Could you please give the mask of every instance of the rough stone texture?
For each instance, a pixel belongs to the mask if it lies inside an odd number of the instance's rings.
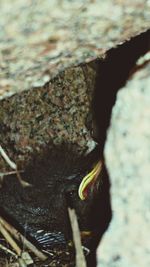
[[[0,17],[0,62],[1,71],[0,76],[0,99],[11,95],[16,92],[29,89],[35,87],[43,86],[47,82],[61,70],[67,67],[86,62],[99,57],[103,57],[106,51],[115,46],[148,29],[149,27],[150,3],[146,0],[135,0],[131,1],[123,0],[107,0],[103,1],[99,0],[96,1],[84,0],[71,1],[67,0],[40,0],[36,1],[32,0],[13,0],[13,6],[11,0],[0,1],[1,16]]]
[[[148,58],[150,59],[150,54],[146,54],[145,58],[139,60],[137,67],[124,88],[118,92],[115,106],[113,107],[111,123],[108,133],[105,148],[105,153],[106,163],[110,175],[111,183],[111,193],[113,217],[109,227],[103,238],[98,250],[98,267],[150,267],[150,240],[149,236],[150,222],[150,186],[149,182],[150,164],[150,79],[149,75],[150,71],[150,63],[147,62]]]
[[[37,88],[36,91],[32,90],[28,90],[1,101],[0,116],[0,142],[2,146],[7,152],[10,158],[14,160],[20,168],[24,168],[30,161],[35,154],[40,154],[45,150],[50,148],[55,145],[67,144],[75,152],[81,153],[88,151],[94,146],[94,142],[91,137],[90,132],[91,132],[90,127],[85,127],[91,119],[89,116],[90,113],[96,73],[92,67],[88,66],[83,66],[81,67],[71,68],[66,70],[42,88]],[[0,157],[0,170],[9,170],[9,166]]]
[[[58,145],[64,143],[73,144],[74,149],[78,152],[83,153],[94,146],[91,136],[91,107],[93,95],[96,72],[96,68],[91,63],[85,64],[97,58],[103,59],[106,55],[107,51],[144,32],[149,28],[150,2],[145,0],[123,1],[117,0],[96,1],[42,0],[35,1],[25,0],[13,0],[13,6],[11,0],[0,1],[0,8],[1,12],[0,21],[0,132],[0,143],[9,155],[17,164],[20,168],[24,168],[33,156],[37,153],[41,154],[45,148],[53,144]],[[0,157],[0,166],[1,170],[9,170],[4,161]]]

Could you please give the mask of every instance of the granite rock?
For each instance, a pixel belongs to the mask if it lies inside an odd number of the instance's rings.
[[[38,88],[36,90],[29,90],[13,95],[12,97],[1,100],[0,113],[0,142],[2,146],[6,151],[10,158],[16,162],[19,168],[23,168],[29,164],[34,155],[42,155],[44,151],[49,150],[54,146],[65,145],[77,154],[85,153],[95,147],[95,143],[92,139],[91,134],[92,128],[90,123],[92,116],[89,117],[91,110],[94,88],[96,72],[92,66],[88,65],[89,66],[81,66],[67,69],[42,88]],[[4,160],[0,157],[0,167],[1,171],[9,170],[9,167]]]
[[[18,92],[44,86],[49,81],[63,70],[69,67],[77,65],[81,63],[89,62],[96,58],[103,58],[108,50],[115,47],[120,44],[145,31],[149,28],[150,5],[148,0],[135,0],[131,1],[123,0],[109,0],[103,1],[99,0],[95,1],[83,0],[72,1],[68,0],[40,0],[36,1],[24,0],[14,0],[13,5],[11,0],[6,1],[0,1],[0,11],[1,9],[0,23],[0,99],[8,97]]]
[[[103,60],[107,56],[107,51],[120,45],[145,32],[149,29],[149,24],[148,20],[150,11],[149,1],[144,0],[124,1],[115,0],[99,1],[71,1],[65,0],[61,1],[47,0],[32,1],[28,0],[17,0],[13,1],[13,6],[11,0],[0,1],[0,8],[1,12],[0,23],[0,143],[7,153],[10,158],[15,161],[19,168],[24,169],[35,155],[41,155],[46,148],[50,149],[53,145],[69,144],[76,153],[83,154],[95,147],[95,144],[91,137],[92,127],[92,105],[96,71],[97,59]],[[9,171],[9,167],[0,157],[0,167],[2,172]]]

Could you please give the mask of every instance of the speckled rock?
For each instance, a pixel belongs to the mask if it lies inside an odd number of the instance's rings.
[[[26,0],[13,0],[13,6],[11,0],[0,1],[0,11],[1,9],[0,23],[0,99],[13,94],[19,91],[26,90],[36,87],[42,86],[62,70],[67,67],[87,62],[98,57],[104,57],[105,52],[144,31],[149,28],[150,3],[146,0],[135,0],[131,1],[123,0],[107,0],[103,1],[99,0],[95,1],[79,0],[74,1],[66,0],[40,0],[36,1]]]
[[[82,66],[81,67],[71,68],[67,69],[49,83],[48,83],[42,88],[37,88],[36,91],[32,90],[25,91],[20,94],[16,94],[10,98],[1,101],[0,116],[0,142],[3,148],[6,149],[7,153],[17,164],[19,168],[25,168],[35,154],[37,155],[54,146],[65,144],[71,148],[75,152],[80,154],[90,150],[94,146],[94,142],[91,137],[90,133],[92,128],[87,128],[88,121],[91,120],[89,116],[91,108],[96,72],[91,66]],[[0,157],[0,166],[1,170],[9,170],[9,166]]]
[[[108,229],[103,238],[98,250],[98,267],[150,267],[150,240],[149,236],[150,222],[150,186],[149,182],[150,166],[150,79],[149,75],[150,71],[150,63],[147,62],[150,58],[150,54],[146,54],[145,58],[141,58],[138,62],[135,71],[130,78],[125,87],[118,92],[115,106],[113,107],[111,123],[108,133],[105,148],[105,157],[111,181],[111,194],[113,218]]]
[[[83,154],[95,145],[91,137],[91,108],[95,81],[96,71],[91,62],[97,59],[103,60],[106,56],[109,50],[120,45],[145,32],[149,29],[149,22],[150,6],[149,1],[144,0],[124,1],[117,0],[97,1],[72,1],[64,0],[60,1],[50,0],[41,0],[37,1],[23,0],[13,0],[13,7],[11,0],[0,1],[0,8],[1,12],[0,21],[0,135],[0,143],[5,150],[10,158],[16,162],[19,168],[24,168],[33,156],[42,153],[46,147],[50,148],[53,145],[58,145],[66,143],[72,146],[73,150]],[[4,161],[0,157],[0,167],[2,171],[9,170]]]

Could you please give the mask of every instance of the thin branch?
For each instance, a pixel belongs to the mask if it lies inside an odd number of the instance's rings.
[[[74,209],[72,209],[68,208],[68,211],[71,224],[73,234],[73,238],[76,254],[76,267],[87,267],[86,262],[83,251],[82,246],[81,240],[79,227],[76,214]]]
[[[17,244],[13,239],[6,229],[4,227],[0,221],[0,231],[2,235],[3,235],[6,240],[10,245],[16,252],[19,257],[21,254],[21,250]]]
[[[32,185],[27,182],[23,180],[20,174],[20,172],[17,167],[16,163],[11,160],[8,156],[5,151],[0,144],[0,153],[1,155],[9,166],[13,169],[15,170],[17,177],[20,183],[23,187],[32,186]]]
[[[19,241],[21,241],[24,245],[24,246],[34,253],[39,259],[43,261],[47,259],[47,256],[42,252],[38,249],[29,241],[19,232],[4,219],[0,216],[0,222],[12,235],[13,236]]]
[[[8,156],[0,144],[0,153],[1,155],[7,163],[12,169],[17,170],[17,166]]]
[[[8,176],[14,174],[18,173],[17,172],[16,170],[14,171],[4,172],[0,172],[0,177]],[[22,170],[18,170],[19,173],[25,172]]]
[[[7,253],[8,253],[17,258],[17,254],[16,254],[11,250],[4,246],[5,245],[0,244],[0,249],[6,252]]]
[[[29,183],[23,180],[21,176],[19,171],[17,170],[16,169],[16,173],[18,180],[23,187],[30,187],[33,186]]]

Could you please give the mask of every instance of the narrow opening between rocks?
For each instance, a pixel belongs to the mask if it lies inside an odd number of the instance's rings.
[[[93,138],[99,143],[100,148],[102,154],[104,148],[107,134],[107,130],[110,124],[111,115],[112,109],[115,103],[117,93],[120,88],[123,87],[134,71],[136,63],[139,57],[146,53],[149,49],[150,45],[149,37],[150,31],[148,31],[134,38],[117,48],[109,51],[105,60],[98,63],[97,70],[97,77],[95,87],[95,94],[93,103],[94,117],[94,125]],[[104,191],[104,201],[106,206],[101,207],[107,210],[106,212],[107,220],[108,224],[105,224],[105,229],[99,237],[97,245],[108,226],[111,220],[111,206],[106,205],[106,201],[110,202],[110,195],[107,200],[106,197],[105,192],[109,193],[108,188],[111,186],[109,180],[108,173],[107,176],[108,182]],[[96,259],[95,262],[93,257],[88,266],[96,266]],[[99,223],[99,229],[102,229]],[[97,206],[98,212],[100,212],[100,208],[99,210]]]
[[[149,50],[150,43],[149,38],[150,31],[148,31],[134,38],[122,45],[116,48],[109,51],[107,57],[104,61],[100,61],[97,67],[98,68],[97,72],[97,76],[95,88],[95,95],[93,103],[93,107],[95,119],[95,123],[96,127],[94,134],[95,139],[97,140],[103,152],[106,137],[107,129],[109,125],[112,108],[115,102],[116,98],[117,91],[125,84],[129,77],[135,65],[138,58],[144,54]]]

